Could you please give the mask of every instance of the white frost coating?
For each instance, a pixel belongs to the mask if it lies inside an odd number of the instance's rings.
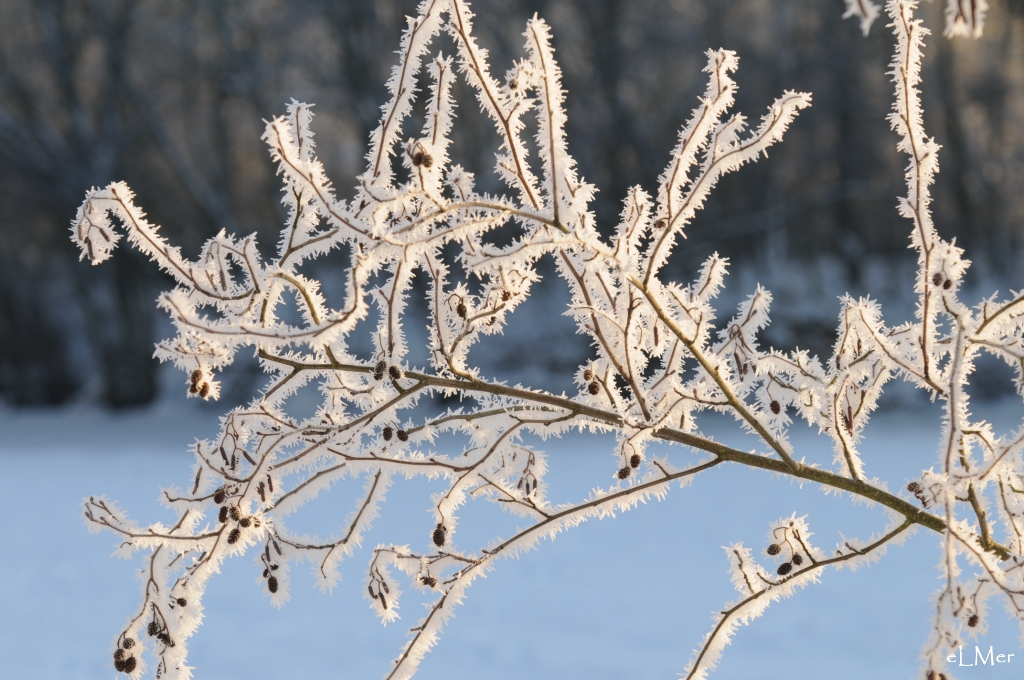
[[[946,21],[946,27],[944,33],[947,37],[964,36],[980,38],[983,32],[986,15],[989,8],[986,0],[947,0],[947,6],[945,11]]]
[[[985,19],[989,8],[986,0],[946,0],[945,19],[946,23],[944,35],[950,38],[961,36],[976,38],[980,38],[983,33]],[[880,14],[880,7],[871,0],[845,0],[846,10],[841,18],[855,18],[859,20],[861,30],[864,36],[868,35],[871,27]]]
[[[217,437],[194,443],[195,464],[182,485],[162,491],[161,502],[175,514],[174,524],[137,524],[106,498],[90,497],[84,503],[88,527],[115,532],[121,558],[143,552],[142,604],[116,639],[115,668],[137,677],[150,670],[162,679],[190,678],[186,644],[202,622],[204,588],[225,559],[251,552],[259,584],[274,607],[288,602],[291,568],[308,559],[320,590],[337,587],[340,561],[356,554],[392,484],[423,475],[440,487],[411,522],[422,536],[415,546],[380,544],[372,552],[364,584],[367,601],[384,623],[398,620],[401,591],[432,601],[387,677],[410,678],[475,579],[493,569],[499,558],[518,556],[591,518],[610,518],[689,483],[703,471],[727,461],[816,484],[887,511],[891,524],[869,540],[840,539],[831,555],[813,547],[805,519],[796,515],[773,524],[766,545],[756,550],[733,544],[726,552],[740,599],[728,606],[692,660],[689,677],[705,677],[736,628],[833,567],[854,569],[872,562],[919,525],[943,536],[942,582],[925,659],[934,674],[948,649],[986,626],[986,598],[997,597],[1024,619],[1024,426],[1004,437],[971,412],[966,387],[979,352],[988,351],[1009,364],[1024,395],[1024,292],[966,307],[958,295],[969,261],[933,227],[929,191],[938,168],[936,143],[925,134],[919,92],[923,27],[913,18],[914,2],[891,0],[886,7],[898,40],[892,67],[896,99],[890,121],[909,160],[899,212],[910,220],[919,267],[913,285],[920,302],[914,321],[889,327],[877,302],[843,297],[834,349],[828,359],[762,347],[758,335],[768,324],[772,294],[758,285],[724,326],[715,305],[729,261],[713,253],[691,282],[668,279],[663,266],[718,179],[763,155],[810,102],[808,93],[784,92],[753,130],[734,111],[738,55],[725,49],[707,51],[708,88],[682,130],[656,191],[630,187],[611,240],[602,239],[589,206],[595,190],[579,176],[566,142],[564,96],[550,30],[538,17],[526,22],[524,55],[498,81],[471,35],[471,12],[464,0],[425,0],[403,34],[398,65],[352,202],[340,201],[315,154],[311,106],[292,101],[285,116],[268,121],[264,137],[282,182],[286,219],[273,257],[262,258],[253,238],[217,233],[192,262],[163,239],[121,182],[88,193],[72,227],[72,239],[95,264],[107,259],[123,236],[173,276],[176,286],[158,300],[175,325],[175,336],[157,345],[156,356],[183,369],[188,396],[215,400],[221,393],[216,375],[243,347],[253,350],[269,378],[255,399],[226,413]],[[592,343],[592,357],[574,371],[575,392],[559,395],[486,379],[469,353],[481,336],[501,334],[539,279],[535,263],[551,255],[572,296],[567,313]],[[919,386],[945,409],[936,462],[900,493],[868,474],[858,448],[883,387],[896,376]],[[576,503],[552,504],[546,455],[529,442],[574,430],[616,433],[604,485]],[[500,137],[496,168],[507,189],[497,196],[477,192],[473,177],[448,157],[456,109],[452,84],[461,73]],[[350,512],[329,539],[297,534],[288,525],[318,494],[351,492]],[[495,503],[522,523],[516,531],[485,545],[471,545],[458,525],[484,502]],[[760,441],[754,453],[726,447],[701,434],[700,419],[706,409],[728,414]],[[426,280],[428,366],[411,366],[407,311],[417,276]],[[338,248],[347,255],[340,298],[333,308],[301,266]],[[793,450],[788,431],[797,414],[832,438],[833,455]],[[313,416],[295,417],[290,399],[302,387],[319,390],[323,400]],[[420,82],[425,84],[425,121],[415,136],[404,139]],[[349,348],[350,333],[372,324],[372,356],[360,356]],[[866,30],[878,9],[867,0],[846,5]],[[453,57],[432,52],[432,39],[444,30],[456,43]],[[978,33],[985,9],[980,1],[975,11],[952,31]],[[511,222],[518,232],[512,241],[490,238]],[[533,116],[538,130],[531,145],[521,135]],[[440,407],[440,397],[459,399],[455,408]]]
[[[844,19],[853,17],[859,19],[861,31],[865,37],[869,34],[871,25],[879,15],[880,10],[879,6],[870,0],[845,0],[846,6],[846,10],[842,17]]]

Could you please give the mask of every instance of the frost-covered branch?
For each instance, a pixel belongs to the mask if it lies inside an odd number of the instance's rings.
[[[262,257],[254,239],[217,233],[193,262],[165,240],[121,182],[89,192],[71,228],[74,241],[94,264],[105,261],[123,237],[173,277],[176,286],[158,300],[176,329],[155,354],[184,370],[187,395],[207,400],[219,398],[217,375],[243,349],[256,356],[268,378],[257,398],[228,412],[216,437],[196,443],[187,489],[166,488],[162,499],[179,518],[172,526],[135,524],[111,501],[90,497],[84,509],[89,526],[114,532],[126,557],[138,549],[149,554],[141,606],[117,639],[116,669],[139,678],[150,636],[157,677],[188,678],[187,641],[200,625],[205,584],[225,560],[253,550],[270,602],[281,607],[289,598],[291,566],[308,559],[320,589],[335,588],[341,561],[356,554],[388,493],[404,493],[403,481],[421,475],[444,484],[428,505],[419,548],[381,543],[371,553],[365,586],[371,606],[385,623],[398,619],[402,579],[434,600],[388,677],[409,678],[476,576],[589,518],[610,516],[667,493],[670,485],[729,462],[816,484],[885,506],[895,520],[883,535],[864,541],[842,540],[831,557],[813,547],[805,519],[791,518],[773,526],[768,554],[783,560],[771,573],[738,544],[726,553],[741,598],[724,612],[692,663],[690,677],[704,677],[735,627],[760,614],[768,603],[816,580],[826,567],[866,564],[917,525],[933,531],[943,543],[945,579],[926,656],[933,673],[947,650],[982,619],[984,597],[999,593],[1019,617],[1024,613],[1024,428],[1003,439],[970,413],[966,385],[982,350],[1005,360],[1021,382],[1024,363],[1024,295],[968,307],[958,297],[968,261],[932,224],[930,187],[938,170],[938,145],[924,131],[919,88],[924,29],[914,17],[915,2],[891,0],[886,7],[898,44],[891,66],[896,103],[890,120],[908,164],[900,214],[908,218],[919,265],[913,286],[920,303],[914,321],[890,326],[873,300],[843,298],[831,358],[761,347],[759,335],[768,324],[772,294],[759,286],[723,324],[716,306],[729,261],[711,254],[692,281],[673,280],[665,265],[720,178],[765,155],[812,100],[807,93],[783,92],[755,126],[734,110],[738,55],[723,48],[706,52],[707,89],[684,125],[654,194],[633,186],[610,239],[602,237],[589,206],[596,190],[579,176],[565,133],[564,93],[549,28],[539,17],[526,22],[524,55],[498,80],[472,35],[472,15],[465,0],[424,0],[403,34],[385,105],[352,200],[339,200],[315,154],[311,106],[292,101],[285,116],[268,121],[264,137],[279,174],[286,217],[273,257]],[[592,343],[592,356],[575,371],[575,393],[558,395],[485,377],[469,356],[481,336],[500,334],[539,280],[537,261],[549,255],[571,295],[568,314]],[[859,442],[885,384],[896,376],[909,381],[943,404],[942,452],[937,464],[897,494],[866,469]],[[560,436],[571,430],[616,433],[606,484],[576,502],[552,504],[545,453],[528,438]],[[494,169],[506,189],[494,195],[477,192],[474,177],[450,159],[450,134],[457,117],[452,84],[461,75],[499,136]],[[364,481],[337,533],[327,538],[293,533],[290,516],[349,477]],[[487,502],[517,516],[520,528],[486,546],[462,541],[458,523]],[[417,277],[426,281],[427,365],[412,365],[405,329],[419,320],[407,307]],[[699,426],[708,409],[727,414],[757,441],[757,451],[742,451],[713,441]],[[304,264],[340,249],[344,288],[332,307]],[[830,436],[833,452],[795,451],[787,433],[796,416]],[[985,3],[960,4],[947,33],[980,32]],[[291,398],[303,387],[319,390],[322,401],[312,417],[291,416]],[[871,1],[847,0],[866,32],[879,10]],[[372,337],[370,356],[349,345],[359,332]],[[452,39],[454,56],[431,51],[442,33]],[[439,398],[460,396],[459,409],[444,409]],[[651,442],[667,443],[665,454],[650,455]]]

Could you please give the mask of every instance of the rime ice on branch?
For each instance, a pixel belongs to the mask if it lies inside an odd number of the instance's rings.
[[[872,301],[844,298],[834,354],[825,364],[805,353],[761,349],[756,336],[767,325],[771,294],[759,287],[718,331],[714,301],[722,287],[728,261],[712,254],[691,284],[669,280],[663,266],[719,178],[764,154],[811,99],[806,93],[784,92],[755,126],[734,112],[736,55],[725,50],[707,52],[707,89],[684,127],[654,196],[637,186],[629,191],[613,238],[602,240],[588,206],[595,189],[578,177],[565,137],[564,95],[547,25],[535,17],[525,26],[525,56],[497,80],[472,36],[471,13],[463,0],[425,0],[402,37],[400,56],[354,199],[339,201],[314,154],[311,107],[295,102],[264,134],[283,184],[288,217],[274,258],[263,260],[253,239],[216,234],[192,262],[164,240],[120,182],[89,193],[73,225],[73,238],[96,265],[109,257],[122,235],[174,277],[177,286],[159,299],[178,332],[156,351],[187,373],[187,394],[215,400],[220,392],[215,375],[243,348],[254,350],[269,378],[259,398],[226,414],[218,437],[195,445],[196,463],[184,489],[168,489],[162,499],[179,514],[173,526],[136,524],[109,500],[89,498],[84,511],[91,526],[116,532],[124,554],[147,551],[142,604],[117,639],[115,669],[139,677],[148,651],[157,677],[187,678],[186,643],[201,622],[204,587],[226,558],[252,552],[273,605],[287,602],[292,563],[308,558],[321,589],[336,587],[339,561],[354,554],[392,484],[420,474],[445,480],[416,546],[378,545],[370,556],[366,585],[368,602],[386,623],[398,618],[402,581],[434,599],[427,616],[414,627],[388,678],[409,678],[474,579],[503,557],[514,556],[588,519],[622,512],[726,461],[825,485],[883,505],[892,520],[872,538],[843,540],[832,552],[814,546],[805,517],[773,523],[765,550],[776,566],[763,567],[751,549],[735,544],[726,553],[740,598],[722,613],[689,668],[689,677],[704,677],[737,626],[761,614],[768,604],[817,580],[825,569],[869,563],[918,525],[944,537],[947,579],[937,604],[928,670],[985,618],[984,598],[1001,593],[1019,615],[1023,608],[1021,486],[1024,431],[1003,440],[969,414],[964,387],[978,351],[990,351],[1018,369],[1024,360],[1023,297],[967,308],[957,295],[967,265],[958,249],[937,236],[929,214],[929,188],[937,168],[937,144],[923,133],[918,87],[922,28],[912,17],[913,2],[889,2],[899,46],[892,65],[898,101],[891,121],[910,160],[901,214],[913,221],[913,245],[919,254],[918,315],[914,322],[889,328]],[[593,358],[577,370],[577,394],[557,395],[483,379],[467,355],[481,335],[500,333],[538,279],[535,264],[550,255],[572,294],[569,313],[592,342]],[[868,476],[858,453],[859,439],[885,383],[898,374],[946,404],[942,459],[900,495]],[[607,486],[572,504],[549,503],[545,455],[524,442],[523,435],[557,436],[571,429],[616,432]],[[450,86],[461,74],[501,137],[495,168],[507,191],[489,196],[448,155],[455,108]],[[290,531],[287,517],[347,476],[365,482],[336,538],[325,540]],[[457,533],[459,517],[479,507],[474,501],[490,501],[519,516],[525,527],[489,546],[463,545]],[[427,278],[429,366],[410,365],[404,328],[414,275]],[[337,248],[348,253],[342,305],[333,309],[300,266]],[[727,413],[762,442],[760,454],[731,449],[701,435],[697,417],[707,409]],[[795,413],[817,426],[834,441],[834,459],[808,461],[793,451],[786,434]],[[304,385],[317,385],[324,400],[314,416],[301,420],[288,414],[288,398]],[[347,345],[353,330],[370,322],[371,305],[377,312],[373,358],[360,358]],[[463,407],[414,418],[412,409],[432,396],[460,395]],[[423,96],[423,130],[414,138],[401,138],[419,97]],[[443,30],[456,45],[456,56],[431,55],[431,42]],[[683,461],[648,455],[653,440],[674,443]],[[867,30],[878,8],[853,1],[847,6]],[[507,246],[496,246],[489,235],[511,223],[521,234]],[[293,303],[300,311],[291,322],[283,310]],[[523,137],[529,121],[537,126],[533,139]],[[980,31],[981,5],[969,26]],[[961,561],[978,570],[964,578]]]
[[[984,27],[984,23],[988,10],[987,0],[946,0],[945,20],[946,24],[944,34],[949,37],[962,36],[981,37]],[[858,19],[863,34],[867,36],[873,23],[880,14],[880,7],[872,0],[844,0],[846,5],[846,11],[843,15],[843,19],[852,17]]]

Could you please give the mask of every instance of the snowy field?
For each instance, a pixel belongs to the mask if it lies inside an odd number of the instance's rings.
[[[676,677],[711,624],[711,613],[734,598],[721,546],[741,541],[760,552],[771,520],[806,513],[817,546],[831,550],[842,536],[865,537],[885,527],[883,511],[730,464],[705,473],[686,489],[674,488],[664,502],[648,504],[612,520],[589,522],[517,560],[503,560],[487,579],[477,581],[416,678],[423,680],[531,678],[600,680]],[[81,517],[81,500],[90,493],[115,499],[140,522],[167,518],[157,501],[158,487],[187,483],[191,461],[188,443],[215,433],[216,419],[210,412],[165,406],[120,417],[79,409],[53,413],[0,411],[0,495],[7,518],[0,532],[0,679],[115,678],[109,655],[113,638],[136,606],[140,590],[133,573],[140,565],[109,558],[117,543],[111,534],[88,535]],[[362,548],[342,568],[344,580],[331,596],[317,593],[304,565],[294,569],[293,600],[280,611],[271,607],[259,582],[260,570],[249,557],[229,562],[206,592],[206,622],[190,643],[190,660],[199,679],[379,678],[424,610],[415,599],[402,600],[403,620],[384,628],[364,600],[363,574],[372,546],[382,541],[427,546],[429,482],[397,480]],[[929,628],[930,598],[937,586],[938,540],[922,529],[868,570],[827,572],[820,583],[777,605],[738,633],[713,678],[913,678]],[[938,410],[906,410],[876,419],[868,429],[864,456],[868,472],[899,488],[935,459]],[[584,497],[593,484],[608,484],[616,466],[606,440],[580,435],[542,445],[550,455],[555,501]],[[1022,678],[1024,657],[1015,626],[993,599],[992,631],[980,636],[977,645],[1019,655],[1007,666],[950,668],[959,678]],[[810,432],[794,428],[797,454],[827,464],[831,446]],[[512,529],[516,520],[501,515],[492,524],[460,525],[458,544]],[[327,534],[347,515],[343,485],[321,499]],[[725,421],[707,421],[706,433],[744,448],[754,446]],[[1003,431],[1011,427],[1021,407],[995,408],[992,418]],[[682,464],[697,457],[677,447],[672,459]]]

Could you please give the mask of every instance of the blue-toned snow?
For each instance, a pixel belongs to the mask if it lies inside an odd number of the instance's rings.
[[[712,612],[734,598],[721,546],[741,540],[762,556],[769,522],[794,513],[807,514],[816,545],[832,550],[841,536],[864,537],[885,527],[884,512],[731,464],[703,473],[693,485],[611,520],[588,522],[516,560],[505,560],[485,579],[478,580],[416,677],[421,680],[485,678],[607,679],[672,678],[684,669],[695,646],[710,628]],[[216,420],[206,412],[164,406],[134,415],[114,416],[80,409],[54,413],[0,412],[0,496],[5,520],[0,524],[0,679],[113,679],[111,641],[139,602],[135,570],[142,564],[109,558],[117,543],[112,534],[88,534],[81,518],[81,499],[90,494],[112,497],[140,523],[169,517],[156,501],[159,486],[187,484],[192,458],[186,449],[196,436],[213,436]],[[410,543],[414,549],[427,549],[431,527],[427,494],[439,487],[422,479],[396,482],[362,548],[342,568],[344,579],[332,595],[321,595],[311,585],[308,563],[293,569],[292,601],[279,612],[270,606],[251,556],[229,561],[207,589],[205,623],[190,643],[190,659],[198,679],[381,678],[424,609],[411,590],[401,604],[402,620],[384,628],[367,605],[363,576],[371,547],[380,542]],[[765,616],[740,629],[713,678],[917,678],[918,654],[930,628],[930,599],[937,586],[938,537],[922,530],[868,569],[826,573],[821,583],[769,608]],[[938,410],[904,410],[874,418],[863,447],[868,473],[884,478],[897,490],[935,459]],[[608,484],[617,465],[604,438],[576,435],[540,445],[549,454],[555,501],[581,497],[596,483]],[[1024,657],[1015,625],[993,597],[990,630],[976,644],[1016,655],[1008,665],[950,668],[957,677],[991,680],[1022,677]],[[344,483],[303,510],[321,506],[331,522],[313,528],[326,535],[343,521],[350,508],[340,498],[356,488]],[[516,519],[501,515],[491,523],[464,520],[455,539],[458,546],[514,528]],[[803,428],[793,428],[797,454],[829,465],[831,446]],[[705,432],[747,449],[753,446],[729,421],[709,420]],[[1019,416],[1019,407],[1003,406],[992,417],[1004,432]],[[697,460],[697,455],[676,447],[671,459],[679,464]],[[291,522],[303,529],[301,510]],[[972,641],[964,662],[974,660]]]

